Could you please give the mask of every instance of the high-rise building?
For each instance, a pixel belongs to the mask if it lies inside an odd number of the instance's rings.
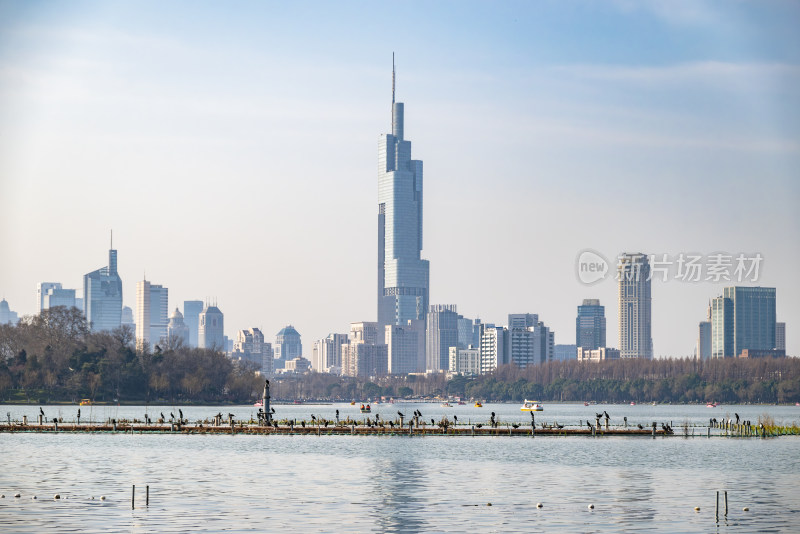
[[[606,346],[606,322],[604,308],[598,299],[584,299],[582,304],[577,307],[576,330],[576,345],[584,348],[593,349]]]
[[[0,302],[0,324],[7,324],[16,325],[18,321],[18,313],[11,310],[9,304],[4,297]]]
[[[478,332],[475,326],[475,322],[471,319],[458,315],[458,347],[464,349],[470,346],[477,347],[480,343]]]
[[[122,282],[117,270],[117,252],[112,245],[109,254],[108,266],[99,269],[84,275],[84,289],[83,304],[86,317],[92,331],[110,331],[120,326],[121,322],[122,298]]]
[[[316,341],[313,346],[311,362],[311,367],[314,371],[324,373],[340,374],[342,366],[342,345],[348,343],[348,338],[347,334],[331,333],[325,338]]]
[[[526,314],[509,314],[508,319],[507,342],[505,346],[506,355],[505,359],[506,363],[512,363],[521,368],[544,363],[553,360],[554,340],[554,333],[538,319],[538,314],[524,313]]]
[[[392,133],[381,135],[379,146],[378,191],[378,314],[379,332],[384,333],[386,325],[404,326],[410,320],[425,320],[429,299],[429,261],[421,259],[423,218],[423,161],[411,159],[411,142],[404,139],[404,103],[395,102],[394,73],[393,68],[392,107]]]
[[[166,339],[169,320],[168,315],[168,288],[150,282],[145,279],[137,283],[137,306],[136,331],[137,347],[143,347],[146,343],[153,346],[159,343],[162,339]]]
[[[189,330],[184,322],[183,315],[176,306],[176,308],[169,320],[166,331],[166,336],[167,344],[172,347],[180,346],[188,346]]]
[[[492,372],[500,366],[508,363],[507,356],[508,330],[501,326],[499,327],[489,323],[481,323],[481,342],[480,346],[481,374],[487,374]]]
[[[77,292],[73,289],[67,289],[51,287],[47,291],[43,297],[43,304],[39,312],[59,306],[67,308],[76,307],[75,296]]]
[[[712,300],[712,356],[716,358],[723,357],[736,357],[742,354],[742,350],[757,351],[769,351],[776,348],[776,288],[758,287],[732,286],[723,288],[723,295]]]
[[[384,375],[388,372],[388,349],[385,343],[378,343],[378,322],[360,322],[351,324],[351,330],[348,343],[342,345],[342,375],[347,376],[365,378]]]
[[[431,305],[427,316],[426,371],[447,371],[449,367],[449,348],[458,345],[458,317],[456,305]]]
[[[301,336],[292,325],[288,325],[277,333],[274,350],[275,368],[283,368],[286,361],[302,356],[302,349]]]
[[[241,330],[237,332],[237,338],[233,345],[233,349],[231,353],[232,359],[252,362],[264,375],[272,375],[274,370],[272,365],[274,360],[272,347],[270,343],[266,343],[263,333],[257,327],[245,330]]]
[[[189,336],[188,345],[192,347],[198,347],[199,316],[204,307],[203,301],[197,300],[184,301],[184,308],[183,312],[184,318],[184,322],[189,329]]]
[[[128,306],[123,306],[121,313],[121,324],[126,325],[135,326],[134,316],[132,308]]]
[[[423,371],[425,367],[426,339],[426,329],[424,320],[409,320],[405,326],[391,325],[385,325],[385,341],[388,356],[387,369],[388,374],[400,375]]]
[[[785,322],[776,322],[775,347],[776,349],[786,351],[785,334]]]
[[[641,253],[625,253],[619,258],[618,271],[618,287],[619,321],[618,337],[620,354],[621,358],[644,358],[651,359],[653,355],[653,348],[651,330],[651,291],[650,268],[648,257]]]
[[[45,297],[50,289],[62,289],[62,284],[53,282],[42,282],[37,284],[37,313],[41,313],[45,309]]]
[[[227,351],[227,345],[224,334],[224,316],[218,307],[214,305],[207,304],[199,315],[198,338],[198,348],[210,349],[223,352]]]
[[[695,353],[696,358],[703,360],[712,358],[712,310],[711,301],[709,303],[706,320],[699,323],[697,345]]]
[[[596,349],[585,349],[581,347],[577,347],[577,360],[582,362],[591,361],[598,362],[602,360],[619,359],[620,357],[620,352],[618,349],[603,347]]]

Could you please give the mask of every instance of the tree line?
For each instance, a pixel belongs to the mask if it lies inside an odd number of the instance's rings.
[[[448,380],[443,374],[375,377],[369,380],[314,373],[272,379],[271,396],[276,400],[366,400],[383,396],[396,398],[450,396],[489,401],[521,401],[525,399],[547,401],[780,403],[800,403],[800,358],[717,359],[704,360],[684,359],[633,359],[592,362],[554,362],[523,368],[505,364],[491,374],[474,377],[457,376]],[[55,402],[89,398],[96,402],[141,402],[246,403],[260,397],[264,382],[247,362],[235,362],[216,351],[173,345],[135,348],[133,330],[126,325],[111,332],[91,332],[82,313],[78,309],[54,308],[35,316],[24,317],[17,325],[0,325],[0,396],[4,401]]]
[[[223,354],[210,350],[186,347],[181,344],[135,348],[133,329],[126,324],[110,332],[91,332],[82,312],[75,308],[55,307],[38,315],[23,317],[17,325],[0,325],[0,398],[6,401],[50,402],[71,401],[87,398],[95,402],[157,402],[161,401],[210,402],[247,402],[264,386],[247,363],[235,364]]]

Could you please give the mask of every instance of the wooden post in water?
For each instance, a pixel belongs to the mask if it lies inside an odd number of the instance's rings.
[[[133,509],[134,509],[135,497],[135,485],[132,485],[131,507]]]
[[[147,485],[146,488],[146,506],[149,506],[149,485]]]
[[[38,417],[38,424],[41,426],[43,423],[43,416],[40,414]]]
[[[471,427],[471,436],[474,437],[475,435],[475,428],[473,424]]]
[[[23,425],[26,426],[28,425],[28,419],[27,415],[23,415]]]
[[[715,519],[717,523],[719,520],[719,491],[717,491],[716,494],[715,514]]]
[[[58,420],[56,419],[54,419],[54,431],[57,432],[58,432]]]
[[[653,422],[652,425],[652,438],[655,439],[656,437],[656,422]]]
[[[728,505],[727,490],[725,490],[724,493],[725,514],[725,517],[727,517],[728,513]]]

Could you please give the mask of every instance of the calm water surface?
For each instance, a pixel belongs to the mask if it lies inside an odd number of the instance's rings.
[[[0,532],[185,532],[189,531],[394,532],[641,532],[739,532],[800,530],[800,438],[767,439],[707,438],[699,427],[695,438],[544,437],[404,437],[87,434],[0,434],[0,483]],[[800,407],[734,407],[546,405],[536,419],[575,425],[605,408],[616,425],[626,415],[630,424],[664,421],[698,424],[733,413],[754,421],[765,413],[786,424],[800,419]],[[394,404],[374,407],[383,416],[420,409],[426,417],[457,414],[460,420],[486,420],[492,410],[504,421],[530,421],[517,405],[456,406]],[[362,417],[350,404],[276,406],[279,417],[301,418],[314,414],[331,419],[337,408],[342,416]],[[141,417],[146,407],[92,407],[92,419]],[[247,418],[254,408],[182,407],[185,417],[202,419],[220,411]],[[715,491],[728,490],[729,515],[714,522]],[[35,419],[39,407],[2,406],[0,414]],[[78,407],[44,407],[46,415],[72,420]],[[167,410],[177,412],[177,406],[147,408],[151,416]],[[137,508],[131,509],[131,484],[137,485]],[[144,507],[144,486],[150,484],[150,507]],[[83,406],[82,421],[89,415]]]

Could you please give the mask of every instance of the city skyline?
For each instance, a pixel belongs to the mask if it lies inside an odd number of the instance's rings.
[[[144,270],[170,289],[172,308],[187,299],[217,297],[232,339],[238,330],[258,326],[269,336],[290,322],[309,340],[348,330],[349,322],[375,318],[374,136],[387,130],[386,96],[389,54],[398,51],[398,91],[410,103],[406,132],[431,177],[425,190],[425,256],[430,262],[430,303],[456,303],[464,316],[498,324],[515,311],[538,313],[562,345],[574,342],[575,306],[587,298],[613,304],[617,287],[610,278],[590,287],[577,281],[573,265],[579,251],[590,247],[612,258],[624,249],[656,254],[761,252],[765,261],[757,285],[777,288],[776,319],[789,325],[788,354],[800,354],[800,337],[793,334],[800,317],[790,304],[800,296],[792,268],[800,258],[797,239],[800,217],[794,208],[800,193],[792,171],[798,167],[798,40],[786,21],[797,19],[797,7],[772,4],[765,9],[709,3],[677,4],[667,12],[656,4],[593,6],[582,3],[568,15],[543,6],[491,10],[471,4],[453,25],[446,7],[427,7],[409,42],[388,43],[352,22],[353,35],[312,51],[273,51],[273,42],[300,43],[279,26],[304,16],[328,38],[339,17],[362,22],[382,19],[387,8],[373,5],[362,13],[320,5],[312,15],[290,8],[255,7],[252,18],[272,31],[236,18],[248,40],[236,39],[213,23],[216,10],[199,8],[193,22],[155,24],[145,15],[90,3],[79,6],[4,6],[0,26],[0,135],[9,142],[0,147],[0,293],[21,316],[33,313],[35,284],[53,280],[80,291],[82,275],[101,263],[109,229],[116,229],[124,305],[134,306],[136,281]],[[707,305],[730,281],[690,283],[653,281],[652,314],[654,356],[691,356]],[[588,23],[597,16],[620,29],[622,41],[635,35],[654,45],[633,50],[601,41]],[[537,38],[535,29],[550,26],[565,33]],[[618,324],[616,306],[606,305],[609,326]],[[225,81],[208,75],[208,63],[226,73]],[[665,43],[682,43],[670,52]]]

